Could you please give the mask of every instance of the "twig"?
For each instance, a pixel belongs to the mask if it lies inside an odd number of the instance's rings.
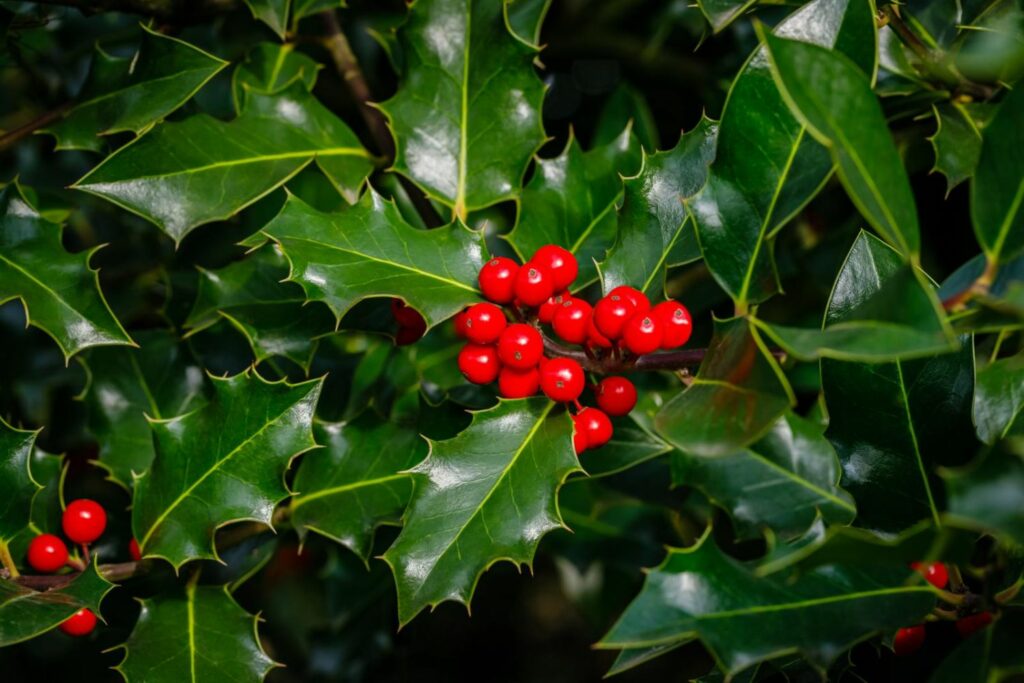
[[[66,104],[58,107],[45,113],[33,120],[0,136],[0,150],[5,149],[58,119],[66,112],[70,105]]]
[[[989,293],[990,288],[995,279],[998,265],[993,261],[987,259],[985,268],[981,274],[964,289],[948,297],[941,302],[945,311],[961,311],[969,301],[976,296],[983,296]]]

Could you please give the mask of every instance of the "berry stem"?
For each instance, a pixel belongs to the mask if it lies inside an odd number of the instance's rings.
[[[966,586],[959,568],[956,564],[948,564],[947,569],[950,583],[950,587],[953,592],[960,593],[966,592]]]
[[[3,540],[0,540],[0,562],[6,570],[8,574],[12,579],[16,579],[20,577],[18,570],[7,545]]]
[[[90,563],[90,556],[89,547],[87,543],[82,543],[81,547],[83,555],[83,561],[86,566]]]

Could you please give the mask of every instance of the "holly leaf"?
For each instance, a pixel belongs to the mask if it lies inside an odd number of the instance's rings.
[[[207,405],[176,418],[151,421],[157,451],[152,467],[136,481],[132,520],[133,530],[144,555],[166,558],[176,569],[190,559],[217,559],[213,539],[216,529],[231,522],[250,520],[270,526],[274,505],[290,494],[284,483],[284,474],[293,457],[316,446],[312,434],[312,418],[323,380],[290,385],[285,382],[268,383],[252,370],[227,378],[211,378],[215,394]]]
[[[715,322],[715,333],[697,375],[687,389],[665,404],[656,416],[654,424],[659,434],[683,452],[697,456],[714,457],[732,454],[763,436],[795,400],[790,387],[777,363],[749,322],[741,317]]]
[[[571,423],[566,415],[550,416],[555,404],[543,398],[499,402],[495,408],[475,413],[471,425],[451,440],[430,443],[430,455],[410,471],[414,482],[412,499],[403,520],[403,530],[383,557],[394,573],[398,594],[399,623],[406,624],[423,609],[451,599],[468,605],[480,575],[499,559],[530,565],[538,543],[547,531],[564,526],[557,505],[557,491],[568,475],[580,470],[571,442]]]
[[[690,203],[705,261],[718,282],[739,305],[761,302],[779,291],[773,252],[775,234],[816,195],[834,168],[829,153],[790,112],[772,77],[765,46],[758,46],[732,84],[720,122],[716,154],[703,189]],[[845,53],[866,72],[874,71],[875,19],[870,3],[863,0],[816,0],[797,10],[774,29],[777,36],[812,42]]]
[[[672,255],[685,251],[694,253],[690,260],[700,256],[691,224],[688,220],[685,202],[699,191],[706,181],[709,165],[714,159],[718,125],[705,116],[695,128],[683,135],[674,149],[644,156],[639,174],[625,180],[624,199],[619,213],[617,238],[598,270],[605,293],[620,285],[631,285],[655,298],[663,298],[665,267],[673,263]]]
[[[507,4],[508,25],[511,31],[523,41],[533,45],[540,45],[540,33],[544,19],[553,0],[506,0]]]
[[[26,557],[29,545],[36,536],[48,530],[60,529],[63,509],[61,499],[61,494],[67,469],[64,465],[63,457],[47,453],[36,446],[32,452],[29,468],[31,473],[33,490],[31,499],[29,520],[16,535],[8,538],[8,548],[13,559]]]
[[[981,131],[993,113],[993,106],[987,103],[964,104],[953,102],[932,105],[936,120],[936,131],[929,139],[932,145],[935,157],[935,162],[932,172],[942,173],[947,179],[947,195],[958,185],[974,175],[980,157],[982,142]]]
[[[249,8],[254,18],[264,23],[284,41],[288,25],[288,17],[291,0],[245,0],[245,3]]]
[[[714,33],[718,33],[727,27],[747,10],[755,4],[757,0],[697,0],[697,5],[712,27]]]
[[[299,80],[307,91],[313,91],[321,65],[303,53],[295,51],[293,43],[261,43],[251,50],[245,61],[236,68],[232,75],[232,92],[236,112],[241,113],[246,99],[246,91],[255,91],[266,94],[275,94],[287,89],[295,82]]]
[[[622,176],[636,174],[641,164],[641,148],[628,125],[618,137],[609,144],[584,152],[573,135],[560,156],[552,159],[538,159],[534,175],[522,192],[517,224],[507,238],[524,263],[538,249],[547,244],[562,245],[576,256],[580,268],[575,287],[581,288],[597,276],[595,262],[602,259],[615,240],[617,232],[616,206],[622,197]]]
[[[345,545],[367,562],[372,549],[374,532],[381,525],[399,526],[412,490],[412,480],[406,470],[422,461],[427,452],[427,442],[414,430],[383,420],[370,410],[352,422],[316,425],[315,431],[316,441],[324,447],[305,455],[297,471],[294,486],[296,494],[291,503],[292,521],[301,538],[312,531]]]
[[[396,95],[380,105],[389,121],[397,146],[394,169],[419,185],[429,196],[452,208],[455,216],[465,219],[468,212],[517,196],[527,164],[546,139],[540,115],[545,89],[531,66],[538,49],[517,38],[508,27],[504,3],[491,0],[421,0],[410,8],[408,21],[397,33],[405,58],[405,68]]]
[[[33,496],[41,487],[32,477],[30,464],[36,438],[38,431],[15,429],[0,417],[0,489],[6,492],[0,501],[0,551],[5,551],[7,543],[24,529],[29,523]]]
[[[277,96],[250,91],[241,115],[227,123],[204,114],[191,117],[179,123],[166,123],[116,151],[72,187],[104,198],[156,224],[178,244],[195,226],[229,217],[274,190],[314,160],[341,193],[352,203],[373,166],[369,155],[350,128],[310,95],[298,82]]]
[[[1024,545],[1024,449],[1019,441],[1014,445],[996,447],[983,454],[975,461],[963,468],[943,472],[948,498],[948,515],[952,519],[971,528],[993,533],[1019,546]]]
[[[85,396],[89,419],[89,427],[99,443],[99,464],[107,470],[111,480],[126,488],[134,484],[134,477],[146,471],[154,459],[153,435],[146,416],[158,420],[180,415],[201,406],[205,401],[204,392],[206,385],[204,372],[172,333],[160,331],[138,332],[140,347],[136,349],[104,348],[90,352],[86,364],[90,372],[90,381]]]
[[[838,566],[823,567],[794,579],[788,576],[758,577],[746,567],[722,553],[706,533],[693,548],[670,548],[663,564],[648,573],[642,590],[597,647],[608,649],[635,649],[667,645],[697,636],[709,650],[721,669],[729,676],[760,662],[794,650],[822,669],[848,647],[870,635],[920,621],[936,603],[930,587],[904,584],[911,570],[869,571]]]
[[[865,73],[852,61],[839,52],[816,45],[789,40],[766,33],[759,27],[775,83],[792,112],[806,127],[808,132],[831,152],[840,179],[852,201],[874,229],[908,258],[916,255],[920,248],[920,232],[914,200],[907,175],[878,101],[872,90],[871,75]]]
[[[279,243],[291,267],[289,279],[301,285],[308,300],[324,301],[339,320],[354,305],[365,298],[386,296],[402,298],[419,312],[431,327],[456,313],[478,297],[476,286],[478,272],[485,260],[482,236],[457,223],[433,230],[418,230],[405,223],[396,205],[382,197],[370,187],[357,204],[338,213],[322,213],[291,195],[281,211],[250,244],[269,238]]]
[[[835,451],[814,423],[789,412],[777,421],[766,435],[750,447],[729,455],[712,458],[693,456],[679,452],[674,453],[671,461],[673,484],[695,487],[730,514],[740,537],[757,538],[766,527],[783,539],[791,539],[808,529],[819,513],[831,524],[849,524],[857,513],[851,497],[837,485],[841,472]]]
[[[100,575],[95,562],[63,588],[40,592],[12,581],[0,580],[0,647],[4,647],[36,637],[56,627],[80,609],[89,608],[99,616],[102,598],[115,586]]]
[[[192,582],[182,589],[159,593],[155,597],[142,600],[139,618],[128,640],[120,647],[126,651],[125,658],[116,668],[128,682],[167,683],[185,681],[200,683],[219,681],[261,681],[275,664],[263,650],[257,634],[258,617],[249,614],[237,604],[223,586],[197,586]]]
[[[971,186],[970,205],[975,234],[988,260],[993,263],[1009,260],[1024,250],[1024,132],[1019,124],[1024,117],[1024,94],[1017,89],[1008,93],[989,124],[984,128],[982,145],[976,173]]]
[[[1014,356],[992,362],[977,372],[973,408],[973,415],[979,439],[985,443],[990,445],[1012,433],[1024,434],[1024,384],[1024,351]]]
[[[45,220],[27,200],[16,184],[9,184],[0,191],[0,303],[15,299],[21,299],[28,322],[54,339],[67,362],[76,353],[91,346],[134,343],[112,313],[100,290],[98,272],[89,267],[89,261],[99,247],[83,253],[71,254],[65,252],[61,242],[61,227]]]
[[[131,57],[110,56],[97,45],[90,71],[75,104],[61,119],[41,131],[53,135],[57,140],[56,150],[79,149],[99,152],[106,145],[101,136],[130,131],[138,136],[183,104],[229,63],[183,41],[159,33],[142,24],[142,40],[137,54]]]
[[[862,231],[851,248],[833,286],[828,307],[830,313],[821,330],[784,326],[752,320],[770,338],[795,357],[805,360],[828,358],[872,363],[900,359],[928,356],[957,349],[958,345],[946,319],[934,287],[915,266],[904,261],[894,249],[874,236]]]
[[[587,461],[586,471],[590,479],[617,474],[647,462],[672,451],[671,447],[655,435],[647,431],[631,419],[615,420],[612,439],[601,447],[599,454]]]
[[[1021,654],[1020,644],[1024,633],[1024,612],[1019,609],[1003,610],[1000,618],[980,632],[966,639],[954,648],[939,664],[930,677],[929,683],[987,683],[991,681],[1013,680],[1014,675],[1024,674],[1024,659]]]

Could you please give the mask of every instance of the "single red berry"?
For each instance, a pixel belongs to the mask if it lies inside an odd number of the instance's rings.
[[[573,442],[574,452],[578,455],[587,450],[587,434],[583,419],[578,415],[573,415],[572,419],[574,426]]]
[[[496,348],[492,345],[482,345],[467,343],[458,355],[458,367],[467,380],[476,384],[488,384],[497,379],[500,369],[500,365]]]
[[[594,347],[609,349],[613,347],[613,343],[598,330],[594,322],[593,315],[588,323],[587,330],[587,344]]]
[[[538,390],[540,382],[540,373],[536,367],[520,370],[506,366],[499,373],[498,380],[499,392],[503,397],[511,399],[523,398],[535,395]]]
[[[515,289],[516,279],[520,266],[511,259],[504,257],[495,257],[490,260],[481,268],[478,279],[483,296],[494,303],[504,304],[511,303],[516,296]]]
[[[981,612],[959,619],[956,623],[956,627],[961,636],[965,638],[986,627],[992,622],[992,614],[989,612]]]
[[[103,508],[93,500],[87,499],[78,499],[70,503],[63,512],[62,525],[65,536],[75,543],[86,544],[93,542],[101,536],[106,526],[106,514]]]
[[[563,303],[572,299],[568,292],[562,292],[553,295],[539,307],[537,315],[538,319],[541,323],[550,324],[557,310]]]
[[[613,289],[608,293],[611,295],[618,295],[631,301],[634,305],[636,313],[644,313],[650,310],[651,306],[649,299],[641,291],[631,287],[623,285]]]
[[[555,291],[551,276],[542,268],[536,264],[528,263],[522,267],[516,277],[515,292],[516,298],[524,305],[530,307],[541,306]]]
[[[41,534],[32,539],[28,547],[27,556],[29,565],[36,571],[46,573],[52,573],[66,565],[68,558],[68,552],[65,543],[57,536],[50,534]]]
[[[920,648],[924,642],[926,633],[924,625],[918,625],[899,629],[896,633],[893,642],[893,649],[896,656],[907,656],[912,654]]]
[[[578,262],[572,253],[558,245],[545,245],[536,251],[530,262],[537,265],[548,272],[551,278],[553,286],[556,291],[567,289],[576,279],[578,272]]]
[[[97,619],[94,613],[87,608],[83,608],[77,612],[60,624],[59,628],[64,633],[68,635],[78,637],[85,636],[93,631],[97,623]]]
[[[657,304],[652,310],[652,316],[660,320],[663,333],[661,348],[667,350],[683,346],[689,339],[692,332],[692,320],[689,312],[681,303],[674,301],[667,301]]]
[[[637,391],[632,382],[625,378],[612,376],[604,379],[597,385],[596,394],[598,407],[610,416],[625,416],[635,407],[637,400]]]
[[[661,347],[663,337],[661,321],[649,314],[642,314],[638,313],[629,320],[623,329],[622,338],[627,349],[635,355],[645,355],[657,350]]]
[[[545,395],[553,401],[562,402],[575,401],[581,394],[585,384],[585,377],[582,368],[577,361],[565,358],[555,358],[546,362],[540,377],[540,386]]]
[[[600,410],[590,407],[586,407],[577,414],[577,428],[582,428],[586,435],[587,449],[599,448],[608,442],[613,434],[613,427],[607,415]]]
[[[132,538],[130,541],[128,549],[129,549],[129,553],[132,559],[137,562],[142,559],[140,548],[136,539]]]
[[[507,327],[502,333],[498,342],[498,356],[502,364],[518,369],[532,368],[537,366],[543,353],[543,342],[538,330],[530,325],[521,323],[515,323]]]
[[[945,589],[948,584],[948,571],[944,564],[938,562],[928,563],[926,566],[919,562],[910,563],[912,568],[922,574],[928,582],[937,588],[941,589]]]
[[[508,324],[504,313],[501,308],[491,303],[480,303],[472,306],[466,312],[466,321],[467,337],[470,342],[481,344],[490,344],[496,342]]]
[[[466,327],[467,313],[468,309],[466,309],[457,314],[454,318],[454,327],[456,336],[463,339],[467,338],[467,331]]]
[[[394,317],[400,327],[413,326],[419,324],[423,319],[419,312],[415,309],[409,306],[402,299],[393,298],[391,301],[391,309]]]
[[[601,334],[610,340],[619,339],[626,324],[635,312],[635,305],[628,299],[619,295],[611,294],[600,299],[594,308],[594,322],[597,329]]]
[[[593,309],[585,300],[574,298],[561,305],[554,315],[552,326],[556,334],[567,342],[575,344],[582,344],[588,339],[588,326],[593,314]]]
[[[401,346],[411,345],[421,339],[425,333],[427,328],[426,322],[422,317],[418,317],[416,322],[408,325],[404,325],[400,326],[396,333],[395,340],[396,345]]]

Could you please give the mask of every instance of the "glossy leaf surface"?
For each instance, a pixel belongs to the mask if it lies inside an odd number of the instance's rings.
[[[295,51],[293,44],[261,43],[251,50],[246,60],[235,69],[232,76],[232,90],[236,111],[240,113],[247,96],[245,91],[256,91],[267,94],[273,94],[287,89],[296,81],[300,81],[307,90],[311,91],[316,83],[318,73],[321,67],[318,63],[303,53]]]
[[[100,575],[94,563],[64,588],[40,592],[6,580],[0,580],[0,647],[11,645],[37,636],[56,627],[70,616],[85,606],[99,615],[101,600],[115,586]]]
[[[977,372],[973,411],[974,421],[976,425],[979,438],[985,443],[990,445],[1011,433],[1024,433],[1024,383],[1024,351],[1014,356],[993,362]]]
[[[0,503],[0,544],[5,544],[20,532],[29,523],[33,496],[40,487],[32,477],[30,466],[37,432],[13,428],[0,417],[0,489],[6,492]]]
[[[1008,94],[984,131],[981,151],[976,174],[971,186],[971,213],[977,238],[988,258],[995,262],[1004,261],[1018,254],[1024,247],[1024,130],[1020,124],[1024,117],[1024,93],[1017,89]]]

